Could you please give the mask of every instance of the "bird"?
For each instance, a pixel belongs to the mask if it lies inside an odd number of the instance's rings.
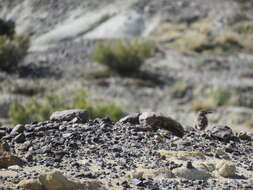
[[[197,115],[194,125],[194,128],[198,130],[205,130],[208,126],[208,119],[206,115],[212,113],[213,113],[213,111],[207,110],[200,110]]]

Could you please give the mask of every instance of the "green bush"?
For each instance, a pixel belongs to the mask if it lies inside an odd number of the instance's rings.
[[[251,95],[244,94],[246,95],[241,95],[239,99],[239,106],[248,107],[249,108],[253,108],[253,95],[249,94]]]
[[[229,90],[225,89],[219,89],[217,90],[213,90],[210,95],[211,95],[211,96],[214,100],[216,104],[216,105],[220,106],[225,105],[227,104],[232,96],[232,94]]]
[[[12,39],[5,36],[0,36],[0,70],[7,71],[11,71],[17,68],[18,64],[22,61],[25,56],[27,55],[30,43],[29,37],[24,35],[19,35],[21,36],[14,36]]]
[[[184,96],[188,93],[186,92],[192,88],[190,85],[188,85],[186,81],[178,81],[175,83],[174,84],[171,89],[171,93],[172,97],[177,98],[181,98],[186,97]]]
[[[151,57],[154,53],[155,46],[154,43],[150,42],[127,42],[120,40],[114,42],[103,43],[99,43],[96,48],[92,55],[92,59],[96,62],[98,63],[106,66],[111,70],[122,75],[131,74],[129,73],[137,72],[140,68],[147,58]]]
[[[43,121],[49,119],[50,115],[55,111],[63,109],[68,109],[68,108],[64,103],[66,102],[57,96],[53,95],[47,95],[44,101],[40,101],[34,98],[33,98],[24,105],[21,104],[17,101],[15,101],[11,104],[9,112],[9,116],[11,119],[13,123],[19,123],[23,124],[32,122],[33,121]]]
[[[45,99],[41,100],[37,100],[33,98],[24,105],[23,105],[17,101],[15,101],[11,104],[9,112],[9,116],[13,123],[19,123],[23,124],[32,122],[33,121],[41,121],[48,120],[51,114],[56,111],[70,109],[85,109],[89,111],[91,119],[104,117],[108,117],[115,121],[119,120],[123,115],[123,111],[118,107],[114,104],[107,104],[95,106],[90,105],[87,101],[86,95],[85,91],[80,90],[76,93],[73,101],[68,101],[65,99],[58,96],[52,95],[48,95]],[[71,102],[67,105],[66,102]]]
[[[75,95],[75,97],[73,103],[73,107],[77,109],[84,109],[88,110],[90,114],[90,118],[93,119],[97,118],[108,117],[114,121],[116,121],[120,119],[124,114],[122,110],[119,107],[112,103],[104,104],[96,106],[93,106],[87,103],[86,99],[86,92],[83,90],[79,90]]]

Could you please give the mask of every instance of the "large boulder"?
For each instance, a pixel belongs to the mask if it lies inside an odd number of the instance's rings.
[[[231,128],[227,126],[216,126],[212,128],[211,131],[211,136],[215,139],[222,141],[228,142],[234,138],[235,137]]]
[[[184,129],[180,123],[169,117],[166,117],[159,113],[155,112],[143,112],[139,117],[139,123],[143,126],[151,127],[152,128],[156,130],[157,129],[161,128],[169,131],[176,136],[181,137],[183,137],[184,133]]]
[[[79,121],[83,123],[87,122],[88,118],[89,120],[89,115],[88,111],[80,109],[73,109],[71,110],[57,111],[53,113],[50,117],[50,120],[59,121],[70,121],[74,119],[78,119]]]

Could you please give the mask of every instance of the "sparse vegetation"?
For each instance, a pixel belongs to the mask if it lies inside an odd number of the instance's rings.
[[[217,55],[227,55],[234,52],[253,52],[253,48],[252,44],[253,40],[252,35],[252,22],[248,21],[240,22],[231,28],[233,29],[226,32],[218,33],[214,30],[211,22],[207,19],[203,19],[193,23],[188,27],[179,23],[173,23],[173,24],[169,22],[163,23],[159,26],[157,28],[152,34],[154,38],[164,42],[169,42],[164,44],[164,48],[175,48],[183,53],[193,52],[200,53],[209,53]]]
[[[253,23],[250,21],[243,21],[245,22],[241,22],[237,23],[234,27],[234,30],[240,34],[252,34],[253,32]]]
[[[242,95],[239,99],[238,103],[240,107],[241,106],[251,108],[253,108],[253,95],[251,94],[246,95],[248,94],[244,95]]]
[[[232,95],[232,92],[226,89],[213,89],[207,94],[206,98],[196,99],[192,101],[191,106],[191,110],[198,111],[204,109],[212,109],[216,107],[221,106],[233,104],[235,104],[237,103]]]
[[[206,99],[197,99],[192,101],[191,104],[191,110],[196,111],[203,110],[207,110],[215,108],[215,106],[216,106],[214,101],[212,100],[214,99],[208,98]]]
[[[179,81],[177,82],[172,86],[171,91],[172,97],[177,98],[183,98],[186,94],[189,89],[191,89],[191,86],[188,85],[186,81]]]
[[[92,59],[96,62],[102,65],[105,65],[106,67],[114,72],[118,73],[121,75],[128,75],[135,72],[139,71],[140,68],[147,58],[151,57],[154,53],[155,46],[154,43],[150,42],[128,42],[121,40],[119,40],[115,42],[99,43],[96,48],[92,56]]]
[[[245,125],[250,128],[253,128],[253,118],[250,119],[245,122]]]
[[[12,71],[16,69],[18,65],[23,59],[27,54],[30,42],[29,37],[24,35],[19,35],[21,36],[14,36],[12,39],[7,37],[8,36],[0,36],[0,70],[7,71],[7,72]]]
[[[253,62],[252,62],[248,65],[250,69],[253,69]]]
[[[31,83],[29,82],[21,82],[23,83],[12,84],[10,88],[10,92],[16,94],[28,96],[32,96],[46,92],[45,91],[45,87],[38,84]]]
[[[91,119],[99,117],[108,117],[115,121],[119,120],[123,115],[123,111],[119,107],[112,103],[105,104],[99,105],[92,105],[87,102],[86,92],[82,90],[76,93],[74,100],[67,104],[66,103],[66,99],[55,95],[49,95],[44,99],[40,100],[33,98],[24,105],[15,100],[11,105],[9,112],[9,116],[13,123],[23,123],[21,124],[28,123],[34,121],[41,121],[48,120],[50,116],[53,112],[58,110],[73,109],[85,109],[89,111]]]
[[[33,98],[24,105],[18,102],[17,100],[12,103],[10,107],[9,113],[9,117],[10,117],[13,123],[19,123],[23,124],[28,123],[34,121],[41,121],[49,119],[51,113],[58,110],[64,109],[68,109],[68,107],[62,99],[56,96],[52,95],[48,95],[44,100],[38,100],[34,98]]]
[[[214,99],[214,101],[217,106],[221,106],[225,105],[229,102],[231,97],[232,97],[232,94],[229,90],[225,89],[216,89],[218,90],[214,90],[210,92],[210,96]]]

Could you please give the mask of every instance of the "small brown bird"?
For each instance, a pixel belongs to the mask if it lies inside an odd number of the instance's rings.
[[[208,120],[206,115],[214,112],[211,111],[203,110],[202,110],[198,112],[197,117],[194,124],[194,128],[198,130],[205,130],[208,126]]]

